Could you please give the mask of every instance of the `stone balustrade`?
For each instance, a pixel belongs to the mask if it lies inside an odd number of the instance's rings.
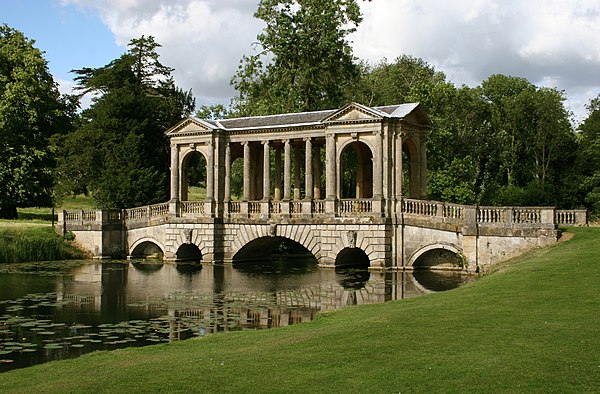
[[[400,213],[406,220],[415,219],[432,223],[443,223],[462,226],[471,226],[485,228],[545,227],[562,225],[569,226],[587,226],[587,212],[583,210],[556,210],[551,207],[509,207],[469,206],[425,200],[403,199],[400,204]],[[230,201],[225,204],[224,216],[232,218],[273,217],[323,217],[327,216],[352,217],[370,216],[381,217],[381,213],[374,212],[372,199],[342,199],[337,201],[334,212],[327,212],[327,200],[297,201]],[[208,212],[206,201],[181,201],[177,206],[175,215],[171,213],[169,203],[164,203],[122,210],[72,210],[59,212],[59,222],[69,226],[106,223],[149,223],[166,220],[170,217],[205,218],[213,217],[214,212]]]

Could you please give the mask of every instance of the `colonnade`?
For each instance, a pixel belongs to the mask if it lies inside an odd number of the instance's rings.
[[[377,203],[367,209],[379,211],[385,200],[399,200],[403,197],[426,198],[426,140],[429,124],[404,123],[399,117],[364,119],[359,118],[365,113],[378,116],[382,113],[353,103],[317,122],[298,123],[298,119],[311,117],[312,113],[279,115],[270,117],[242,118],[211,123],[193,118],[186,120],[167,133],[171,139],[171,202],[187,201],[187,161],[193,153],[201,154],[206,162],[206,199],[208,210],[217,214],[223,204],[242,202],[298,202],[325,201],[328,205],[327,212],[334,212],[338,201],[351,199],[372,201]],[[232,164],[239,159],[243,160],[243,184],[241,196],[232,199]],[[346,165],[355,165],[355,187],[350,187],[352,193],[341,191]],[[403,190],[405,165],[409,166],[409,190]],[[344,158],[348,149],[353,150],[356,163],[347,163]],[[423,118],[418,103],[409,108]],[[339,114],[352,117],[351,121],[338,121]],[[403,153],[408,156],[409,161],[403,164]],[[283,125],[286,117],[291,120]],[[271,119],[274,125],[266,125]]]

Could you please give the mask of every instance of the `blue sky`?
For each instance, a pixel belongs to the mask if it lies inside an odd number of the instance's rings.
[[[534,84],[564,90],[568,98],[567,107],[574,112],[577,122],[586,116],[585,105],[600,92],[600,0],[374,0],[370,2],[358,0],[365,18],[351,38],[355,56],[374,65],[386,57],[390,61],[404,54],[422,59],[444,73],[456,85],[477,86],[491,75],[497,73],[526,78]],[[252,43],[264,25],[252,16],[259,0],[1,0],[0,22],[21,31],[44,51],[51,71],[63,92],[69,91],[72,84],[71,69],[103,66],[124,53],[128,42],[143,35],[151,35],[163,46],[158,51],[163,64],[175,68],[173,75],[178,86],[185,90],[192,89],[198,105],[222,103],[227,105],[235,93],[229,84],[243,55],[253,53]]]
[[[102,66],[121,55],[125,49],[116,45],[113,34],[96,13],[86,11],[75,5],[68,5],[62,6],[58,1],[48,0],[3,0],[0,21],[24,33],[27,38],[37,41],[35,46],[44,52],[51,72],[56,80],[68,81],[72,79],[74,75],[69,70],[87,67],[97,67]]]

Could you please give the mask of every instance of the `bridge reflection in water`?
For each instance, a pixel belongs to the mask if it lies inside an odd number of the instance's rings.
[[[334,270],[317,268],[315,261],[304,259],[282,259],[256,263],[241,263],[232,265],[164,264],[148,262],[108,263],[95,262],[75,269],[72,281],[61,281],[59,294],[77,304],[79,299],[102,315],[125,316],[139,316],[145,314],[149,317],[168,316],[174,329],[170,338],[181,337],[177,333],[203,327],[207,333],[252,328],[270,328],[310,321],[321,311],[333,310],[350,305],[372,304],[412,297],[432,291],[446,290],[457,286],[469,278],[457,272],[428,270],[384,272],[355,268]]]
[[[72,358],[88,352],[165,342],[223,331],[278,327],[310,321],[321,311],[333,310],[349,305],[372,304],[416,296],[434,289],[449,288],[438,279],[423,279],[424,271],[369,271],[365,269],[324,269],[317,267],[315,259],[271,259],[260,264],[236,263],[227,265],[205,264],[167,264],[136,261],[119,261],[55,262],[39,265],[17,265],[0,273],[0,322],[3,332],[0,348],[3,359],[0,365],[0,372],[58,359]],[[466,278],[455,272],[447,272],[446,279],[451,279],[450,288]]]

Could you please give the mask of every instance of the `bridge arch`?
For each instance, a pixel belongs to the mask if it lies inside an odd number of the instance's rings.
[[[272,225],[239,225],[234,235],[231,249],[230,250],[230,257],[232,258],[243,248],[251,242],[260,238],[284,238],[295,242],[299,244],[309,251],[315,258],[320,259],[321,253],[319,238],[315,236],[309,225]]]
[[[201,261],[203,256],[202,252],[198,246],[192,243],[184,243],[180,245],[175,254],[176,261]]]
[[[340,198],[373,198],[373,148],[365,141],[360,141],[352,139],[341,144],[338,157],[339,168],[338,169],[338,189]]]
[[[362,249],[354,247],[355,248],[347,247],[339,252],[336,257],[335,264],[335,268],[348,267],[354,267],[367,268],[370,266],[370,262],[369,258],[366,253]]]
[[[165,247],[157,240],[153,238],[147,237],[138,240],[132,244],[128,252],[128,256],[131,258],[145,258],[159,254],[156,258],[163,259],[165,254]]]
[[[412,254],[408,261],[408,266],[414,268],[425,268],[433,266],[433,265],[422,264],[421,266],[419,262],[431,255],[434,262],[436,256],[432,256],[435,253],[449,257],[453,254],[455,258],[459,258],[463,255],[463,251],[459,248],[454,245],[447,243],[437,243],[425,246],[421,248]]]

